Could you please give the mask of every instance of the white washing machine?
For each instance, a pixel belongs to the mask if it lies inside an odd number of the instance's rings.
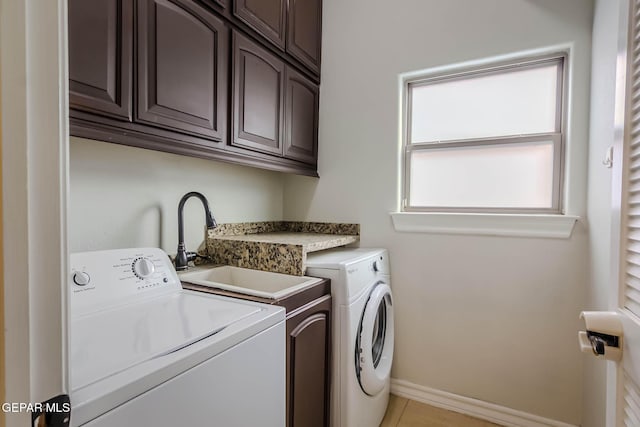
[[[154,426],[159,427],[212,425],[230,427],[262,426],[281,427],[285,424],[285,316],[283,308],[184,290],[166,253],[157,248],[140,248],[71,254],[70,307],[71,426],[114,427]]]
[[[383,418],[388,404],[394,341],[393,301],[390,286],[390,273],[388,253],[385,249],[335,249],[308,254],[306,275],[331,279],[333,303],[333,326],[332,427],[378,427]]]

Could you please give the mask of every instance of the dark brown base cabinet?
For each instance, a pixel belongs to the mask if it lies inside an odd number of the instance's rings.
[[[326,295],[288,314],[286,323],[287,337],[287,376],[286,380],[287,388],[287,427],[329,427],[330,383],[330,369],[331,351],[331,295]]]
[[[278,171],[317,176],[318,88],[319,68],[283,50],[291,38],[284,33],[286,13],[282,9],[298,3],[297,10],[304,12],[300,22],[310,21],[306,14],[320,11],[319,0],[310,0],[309,6],[303,2],[236,0],[69,0],[69,55],[71,135],[185,155],[218,160]],[[259,39],[266,30],[257,21],[248,26],[254,11],[263,13],[268,22],[283,26],[278,29],[281,46],[272,44],[275,40]],[[300,43],[310,52],[315,52],[314,37],[301,35]]]
[[[270,300],[187,283],[183,283],[183,288],[283,306],[286,310],[286,407],[287,427],[328,427],[330,423],[330,407],[332,310],[332,299],[330,293],[330,281],[325,279],[316,285],[279,300]]]

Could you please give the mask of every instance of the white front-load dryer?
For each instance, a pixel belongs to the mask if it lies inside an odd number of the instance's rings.
[[[331,418],[333,427],[378,427],[383,419],[389,400],[390,374],[393,357],[394,333],[393,299],[390,284],[390,274],[388,252],[384,249],[337,249],[308,254],[306,275],[331,279],[333,303],[333,341]]]

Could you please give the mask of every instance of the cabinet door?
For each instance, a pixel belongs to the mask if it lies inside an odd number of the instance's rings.
[[[137,121],[191,134],[219,142],[226,137],[228,42],[228,29],[223,22],[194,3],[174,0],[139,0],[138,5],[138,49],[137,68],[138,98]]]
[[[331,346],[331,296],[327,295],[305,306],[298,311],[291,314],[286,323],[287,335],[287,427],[324,427],[329,425],[329,401]]]
[[[235,0],[233,3],[233,14],[252,28],[260,33],[279,47],[284,50],[285,46],[286,10],[286,0]]]
[[[273,154],[282,154],[282,139],[284,100],[284,62],[238,33],[234,32],[233,37],[233,85],[234,89],[233,104],[233,136],[232,145]]]
[[[284,157],[302,161],[306,163],[315,164],[317,160],[318,111],[319,101],[318,86],[290,67],[287,66],[285,84],[285,124]]]
[[[133,0],[70,0],[68,4],[69,80],[69,95],[71,108],[131,121],[131,77],[133,18]]]
[[[317,73],[320,73],[321,50],[322,16],[322,0],[289,0],[288,20],[287,31],[287,42],[286,46],[287,52],[308,66]]]

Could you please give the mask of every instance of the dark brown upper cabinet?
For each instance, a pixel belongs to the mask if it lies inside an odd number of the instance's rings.
[[[285,124],[284,157],[297,160],[315,165],[317,158],[318,113],[319,103],[319,93],[318,86],[291,67],[287,67],[285,79]]]
[[[285,51],[319,76],[320,70],[321,46],[322,10],[322,0],[235,0],[233,4],[233,15],[263,36],[280,49]]]
[[[268,153],[282,155],[283,118],[284,104],[284,74],[285,66],[283,61],[237,32],[233,32],[233,132],[232,145]]]
[[[234,0],[233,5],[233,14],[249,26],[264,36],[281,49],[285,50],[285,37],[287,5],[286,0]]]
[[[137,121],[192,134],[222,143],[226,136],[228,28],[223,22],[192,3],[175,0],[139,0],[138,4],[137,43],[138,47],[137,64]]]
[[[69,45],[70,135],[189,156],[223,161],[284,172],[316,176],[319,71],[312,67],[314,51],[319,61],[319,35],[304,33],[319,30],[320,0],[68,0]],[[277,35],[277,42],[262,35],[271,32]],[[271,29],[260,28],[259,21]],[[257,17],[252,26],[248,21]]]
[[[287,25],[286,48],[287,52],[306,65],[317,74],[320,74],[321,49],[322,19],[322,0],[289,0],[289,4]]]
[[[68,7],[69,70],[69,95],[71,108],[131,122],[131,103],[132,80],[133,0],[70,0]]]

